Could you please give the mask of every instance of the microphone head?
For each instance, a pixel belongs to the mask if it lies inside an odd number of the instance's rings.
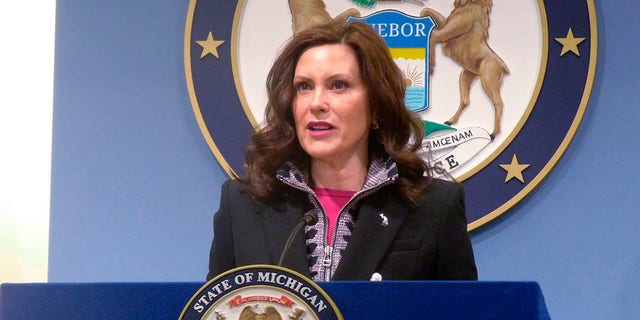
[[[305,225],[310,226],[316,224],[318,220],[318,216],[314,211],[310,211],[306,213],[305,213],[301,219],[301,220],[305,222]]]

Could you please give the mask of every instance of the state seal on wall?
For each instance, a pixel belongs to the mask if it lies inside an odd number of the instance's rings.
[[[500,1],[478,0],[421,1],[417,0],[355,0],[205,1],[191,0],[187,15],[184,42],[184,58],[187,87],[196,120],[211,151],[230,177],[243,175],[243,151],[251,131],[260,126],[266,102],[265,79],[272,61],[283,43],[306,22],[327,19],[343,21],[364,21],[376,29],[389,46],[391,54],[405,76],[407,85],[406,105],[425,122],[426,134],[423,147],[431,149],[431,158],[438,174],[452,176],[465,186],[468,227],[471,231],[502,215],[536,188],[555,166],[575,135],[587,106],[594,79],[597,50],[597,28],[593,0],[568,0],[561,3],[547,0]]]

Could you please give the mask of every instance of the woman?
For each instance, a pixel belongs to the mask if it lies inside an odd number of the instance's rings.
[[[404,102],[405,84],[403,75],[391,57],[384,42],[373,29],[363,23],[329,25],[300,32],[291,39],[274,62],[267,79],[268,101],[265,113],[265,126],[255,133],[245,155],[246,177],[223,184],[219,211],[214,215],[214,237],[211,248],[208,279],[235,267],[253,264],[277,264],[289,234],[305,213],[312,212],[318,216],[318,222],[299,233],[283,260],[282,266],[296,271],[316,281],[340,280],[443,279],[478,279],[466,224],[463,189],[459,184],[432,178],[429,167],[416,153],[422,142],[422,123],[406,108]]]

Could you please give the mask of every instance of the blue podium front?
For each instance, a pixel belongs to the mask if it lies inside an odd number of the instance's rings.
[[[317,283],[334,301],[345,319],[550,319],[540,287],[534,282],[436,281],[381,281],[377,282],[323,282]],[[47,283],[15,284],[5,283],[0,286],[0,320],[29,319],[171,319],[176,320],[193,295],[202,287],[205,283]]]

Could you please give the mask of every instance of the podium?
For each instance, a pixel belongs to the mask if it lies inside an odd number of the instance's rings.
[[[382,281],[378,282],[319,282],[318,284],[333,300],[346,320],[357,319],[550,319],[540,287],[536,282],[441,281]],[[0,285],[0,320],[51,319],[81,319],[86,320],[101,319],[177,319],[190,299],[205,283],[45,283],[15,284],[7,283]]]

